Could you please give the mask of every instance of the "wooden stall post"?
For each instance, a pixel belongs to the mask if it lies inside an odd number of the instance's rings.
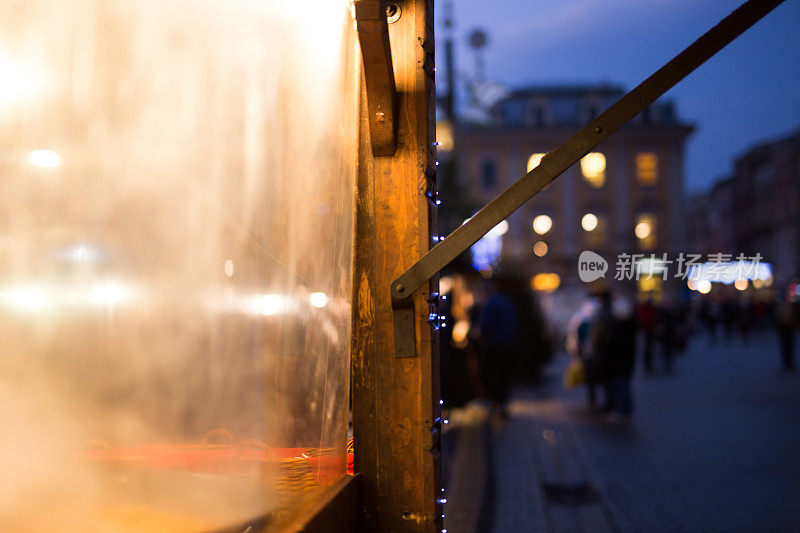
[[[362,88],[359,169],[357,191],[353,313],[352,392],[355,468],[361,479],[361,523],[364,531],[439,532],[442,528],[440,496],[439,395],[438,355],[435,334],[428,323],[429,301],[436,280],[414,293],[417,344],[415,357],[397,358],[394,353],[390,283],[430,248],[435,230],[435,113],[433,15],[433,0],[405,0],[389,3],[390,11],[399,10],[399,17],[388,25],[397,91],[397,149],[392,156],[372,157],[367,98]]]

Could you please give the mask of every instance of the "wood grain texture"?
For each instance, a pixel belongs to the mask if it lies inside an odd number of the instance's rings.
[[[432,532],[441,530],[441,507],[437,502],[440,489],[440,456],[436,420],[439,416],[438,353],[435,336],[427,322],[429,311],[428,298],[435,281],[414,293],[418,357],[402,359],[394,357],[390,283],[429,249],[435,226],[434,200],[427,195],[435,185],[434,138],[435,103],[433,71],[433,0],[407,0],[399,3],[403,15],[389,27],[398,98],[398,146],[394,157],[373,158],[371,154],[365,94],[362,98],[358,186],[356,212],[352,370],[353,424],[356,446],[355,467],[362,480],[362,526],[365,531]]]

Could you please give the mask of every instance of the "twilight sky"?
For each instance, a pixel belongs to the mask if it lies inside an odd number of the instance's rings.
[[[480,26],[489,32],[489,44],[484,54],[488,79],[512,87],[534,84],[610,82],[631,89],[738,6],[741,0],[452,0],[454,9],[457,70],[461,79],[472,75],[475,61],[465,39],[472,28]],[[731,169],[732,159],[756,142],[786,133],[800,126],[800,0],[788,0],[664,96],[676,102],[678,113],[683,119],[696,124],[697,130],[688,142],[686,187],[691,191],[703,189]],[[436,0],[437,62],[442,73],[444,63],[444,0]]]

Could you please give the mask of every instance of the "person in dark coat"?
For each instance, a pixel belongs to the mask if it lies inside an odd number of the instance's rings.
[[[612,327],[609,342],[609,370],[614,400],[614,413],[612,417],[613,421],[627,421],[633,413],[633,405],[631,387],[636,355],[636,345],[637,325],[633,310],[633,306],[629,300],[622,298],[616,298],[612,305]]]
[[[614,320],[612,314],[612,294],[606,290],[598,295],[600,307],[591,327],[591,357],[596,382],[602,385],[605,392],[606,401],[602,408],[603,412],[609,413],[614,411],[615,407],[614,391],[611,379],[610,366],[612,347],[612,342],[614,334]]]
[[[644,348],[644,364],[646,372],[651,372],[654,370],[653,357],[653,347],[655,342],[656,332],[656,308],[651,299],[648,299],[640,304],[637,311],[638,319],[638,323],[643,332]]]
[[[479,321],[482,358],[481,373],[490,401],[501,415],[505,415],[505,406],[508,396],[510,364],[514,359],[518,338],[518,311],[512,299],[498,285],[492,284],[489,288],[489,297],[481,311]]]
[[[781,350],[781,356],[784,370],[791,371],[794,369],[794,345],[795,315],[794,308],[791,302],[787,300],[781,303],[778,308],[776,317]]]

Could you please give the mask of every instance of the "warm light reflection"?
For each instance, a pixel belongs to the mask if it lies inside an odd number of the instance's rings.
[[[534,168],[538,167],[542,160],[546,154],[544,153],[533,153],[529,158],[527,164],[527,171],[529,172],[533,170]]]
[[[442,276],[439,280],[439,295],[445,295],[449,294],[453,287],[454,281],[452,277],[448,276]]]
[[[35,285],[26,285],[28,286],[14,287],[5,290],[0,293],[0,300],[4,305],[17,311],[34,313],[43,311],[53,305],[52,295],[43,287]]]
[[[552,227],[553,223],[551,218],[547,215],[539,215],[534,218],[532,225],[534,231],[538,234],[543,235],[547,233]]]
[[[42,92],[45,85],[45,76],[42,70],[31,65],[27,65],[4,53],[0,53],[0,96],[0,106],[5,108],[13,106]]]
[[[112,281],[106,281],[90,285],[71,285],[25,284],[18,286],[10,287],[0,291],[0,301],[2,305],[15,311],[24,313],[61,312],[74,307],[90,307],[94,306],[113,307],[129,303],[135,298],[135,289],[128,285]]]
[[[50,150],[42,149],[32,151],[28,154],[27,159],[32,166],[42,168],[53,168],[58,167],[61,163],[61,158],[58,153]]]
[[[60,254],[63,260],[73,263],[93,263],[99,261],[101,254],[99,249],[83,245],[76,245],[63,250]]]
[[[468,336],[471,327],[471,323],[467,320],[463,319],[461,320],[457,320],[454,325],[452,331],[452,339],[456,345],[460,347],[464,346]]]
[[[1,531],[222,531],[256,516],[276,516],[345,476],[349,387],[350,312],[353,233],[353,192],[358,152],[359,57],[357,40],[343,2],[320,0],[301,3],[268,1],[146,2],[28,0],[4,2],[0,48],[0,113],[4,139],[2,220],[3,274],[0,284],[0,330],[4,334],[0,360],[0,419],[9,422],[2,444]]]
[[[93,304],[103,306],[115,306],[126,302],[131,299],[133,294],[131,289],[125,286],[112,282],[107,282],[95,286],[90,289],[89,298]]]
[[[747,279],[738,279],[734,282],[734,286],[737,290],[742,291],[743,291],[747,289],[749,284]]]
[[[310,294],[309,299],[311,306],[317,308],[323,308],[327,306],[328,302],[328,296],[323,292],[314,292]]]
[[[696,290],[701,293],[704,294],[708,294],[711,290],[712,286],[710,281],[706,280],[700,280],[695,284],[696,286]]]
[[[281,296],[273,294],[266,294],[261,297],[260,308],[260,314],[263,316],[272,316],[278,314],[283,309],[283,299]]]
[[[591,213],[588,213],[582,217],[581,223],[582,227],[585,231],[590,232],[597,228],[599,222],[597,216]]]
[[[536,256],[541,257],[545,256],[548,252],[548,245],[543,241],[539,241],[534,244],[533,251]]]

